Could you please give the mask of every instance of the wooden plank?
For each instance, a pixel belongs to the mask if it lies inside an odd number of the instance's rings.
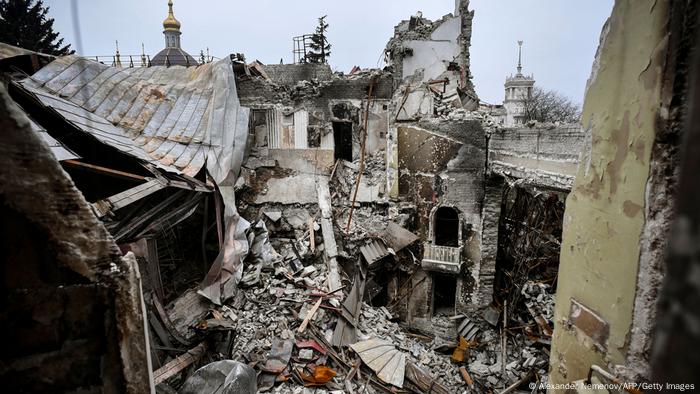
[[[155,315],[152,311],[148,311],[148,319],[151,326],[160,340],[163,345],[170,348],[173,348],[173,345],[170,340],[167,332],[160,321]]]
[[[314,221],[313,217],[310,217],[308,221],[309,231],[309,235],[310,239],[309,241],[310,245],[309,248],[311,252],[315,252],[315,242],[314,225]]]
[[[202,342],[182,355],[179,356],[162,367],[153,372],[154,380],[154,384],[157,385],[180,372],[198,360],[206,352],[206,343]]]
[[[168,185],[174,187],[189,190],[201,192],[205,192],[209,193],[213,192],[213,189],[208,187],[205,185],[203,186],[198,184],[190,183],[184,181],[172,180],[168,180]]]
[[[471,388],[472,388],[474,384],[472,379],[468,372],[464,366],[463,366],[459,368],[459,371],[462,376],[462,377],[465,382]]]
[[[298,330],[299,333],[303,333],[305,330],[311,319],[312,319],[316,312],[319,308],[322,302],[323,298],[319,297],[318,301],[316,303],[308,313]]]
[[[157,245],[157,240],[154,238],[149,238],[145,240],[147,245],[146,252],[147,268],[151,285],[154,291],[160,302],[164,300],[164,292],[160,269],[159,259]]]
[[[435,379],[428,373],[411,361],[407,360],[405,372],[405,378],[418,388],[423,392],[428,392],[438,394],[450,394],[450,391],[443,385]]]
[[[92,164],[82,162],[75,160],[65,160],[60,163],[76,168],[81,168],[98,173],[110,176],[126,179],[133,180],[146,181],[147,177],[118,170]]]
[[[167,226],[174,226],[194,213],[198,204],[202,198],[203,194],[197,193],[181,205],[156,218],[144,229],[136,235],[136,238],[144,237],[148,232],[153,230],[167,222],[171,221],[171,219],[175,219],[175,222],[170,222]]]
[[[166,208],[185,193],[185,191],[180,190],[175,193],[141,216],[134,219],[125,225],[121,227],[114,237],[117,241],[119,241],[130,232],[144,224],[150,222],[152,218],[158,215]]]
[[[191,343],[186,339],[177,331],[161,303],[154,297],[152,301],[154,308],[158,314],[158,316],[166,329],[173,338],[181,344],[187,346],[191,346]]]
[[[109,211],[121,209],[133,203],[166,187],[166,185],[161,181],[157,179],[151,179],[147,182],[94,203],[92,204],[98,211],[98,216],[102,217],[108,213]]]
[[[108,198],[108,199],[112,204],[115,210],[122,208],[136,201],[165,188],[167,184],[164,184],[157,179],[153,179],[143,184]]]

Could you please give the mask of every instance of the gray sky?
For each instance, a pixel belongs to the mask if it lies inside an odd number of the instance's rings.
[[[174,0],[175,17],[182,23],[182,47],[197,59],[200,50],[209,47],[212,55],[222,57],[235,52],[244,53],[248,62],[257,59],[265,63],[292,62],[292,36],[313,32],[319,16],[328,15],[329,39],[333,47],[330,62],[334,70],[348,72],[355,64],[364,68],[383,66],[383,50],[397,23],[421,10],[426,18],[434,20],[454,11],[454,0],[355,0],[351,2],[332,0],[262,0],[248,1],[218,0]],[[471,52],[471,69],[478,94],[482,100],[492,103],[501,103],[503,99],[503,84],[506,76],[515,72],[517,60],[517,40],[524,40],[523,60],[524,72],[534,74],[538,86],[559,91],[581,104],[602,26],[611,11],[613,0],[471,0],[470,9],[475,10]],[[122,54],[140,54],[142,42],[148,54],[153,55],[163,48],[162,21],[167,15],[167,0],[77,0],[83,55],[113,55],[117,39]],[[69,0],[44,0],[55,20],[55,29],[77,50]]]

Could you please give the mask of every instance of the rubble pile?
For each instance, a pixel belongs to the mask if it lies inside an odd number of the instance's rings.
[[[464,389],[464,383],[454,363],[450,362],[450,354],[439,353],[435,349],[446,345],[442,340],[409,333],[402,330],[400,325],[390,320],[392,316],[386,308],[374,308],[364,303],[360,317],[360,329],[363,335],[359,335],[363,339],[375,337],[391,341],[412,360],[418,365],[426,369],[450,391],[455,393]]]
[[[235,333],[224,344],[208,345],[210,360],[235,360],[244,362],[259,371],[258,390],[279,393],[300,393],[305,385],[322,385],[329,390],[358,390],[370,382],[366,392],[387,391],[388,386],[380,381],[372,381],[372,371],[365,366],[362,373],[354,372],[364,380],[348,381],[348,375],[361,366],[348,349],[337,352],[330,346],[337,321],[342,299],[340,291],[333,294],[325,292],[326,268],[322,264],[308,265],[295,272],[282,261],[277,261],[272,272],[263,270],[253,286],[240,286],[234,298],[224,305],[218,306],[209,305],[205,315],[191,316],[188,323],[178,319],[177,324],[192,335],[191,342],[215,342],[215,333],[225,331]],[[398,324],[389,320],[392,315],[384,308],[373,308],[366,304],[362,304],[357,327],[357,342],[373,338],[380,338],[393,344],[413,362],[443,384],[451,392],[457,392],[461,384],[458,372],[450,364],[449,355],[437,353],[431,349],[432,340],[403,332]],[[193,291],[181,296],[188,301],[178,299],[166,309],[174,320],[178,313],[175,309],[192,304]],[[255,265],[245,267],[243,278],[256,271]]]

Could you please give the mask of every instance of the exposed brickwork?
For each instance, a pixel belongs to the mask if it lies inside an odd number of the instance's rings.
[[[322,81],[331,79],[332,75],[332,71],[330,65],[326,64],[313,64],[307,63],[305,64],[281,64],[277,65],[273,64],[263,66],[264,71],[274,83],[287,86],[293,86],[298,82],[304,80],[317,80]]]
[[[478,291],[475,300],[478,306],[486,306],[491,303],[492,299],[498,248],[498,233],[504,180],[500,177],[490,177],[486,179],[485,188],[485,194],[482,221],[481,246],[481,258],[478,276]]]

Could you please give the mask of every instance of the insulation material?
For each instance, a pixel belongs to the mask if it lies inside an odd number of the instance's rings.
[[[227,221],[224,243],[219,254],[211,267],[209,272],[200,286],[198,293],[207,298],[217,305],[222,305],[223,302],[235,295],[238,282],[241,280],[243,272],[243,261],[248,254],[249,250],[249,245],[247,236],[247,232],[251,224],[236,213]]]
[[[271,267],[275,261],[282,259],[270,244],[268,231],[263,221],[261,220],[252,225],[240,216],[237,212],[233,212],[227,223],[224,244],[220,252],[200,286],[198,293],[218,305],[233,297],[240,282],[250,285],[258,283],[260,271],[263,266]],[[244,262],[246,258],[252,268],[243,277],[244,267]]]

